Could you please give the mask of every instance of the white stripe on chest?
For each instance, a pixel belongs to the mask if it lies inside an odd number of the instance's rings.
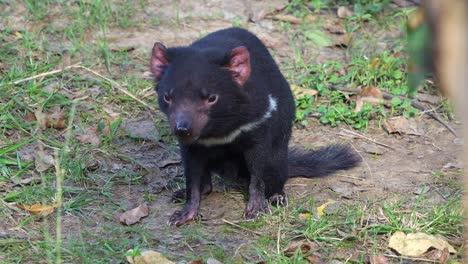
[[[268,94],[269,101],[269,105],[267,110],[265,114],[259,119],[253,122],[245,124],[231,132],[227,135],[222,137],[218,137],[202,139],[198,140],[197,143],[206,146],[224,145],[232,142],[243,132],[247,132],[253,130],[259,126],[267,120],[272,117],[272,113],[277,110],[277,99]]]

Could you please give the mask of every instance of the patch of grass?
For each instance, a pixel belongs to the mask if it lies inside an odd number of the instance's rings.
[[[353,204],[341,204],[338,211],[318,217],[313,216],[308,219],[299,220],[297,211],[286,218],[285,209],[279,216],[272,216],[270,222],[272,226],[281,226],[281,251],[277,252],[275,247],[276,243],[276,237],[268,236],[263,236],[254,241],[257,257],[267,263],[303,263],[311,253],[323,256],[331,256],[338,251],[353,250],[358,245],[363,252],[359,253],[361,260],[354,258],[350,261],[361,263],[366,255],[373,254],[386,247],[385,241],[396,231],[402,231],[406,233],[417,232],[443,236],[447,238],[461,238],[463,233],[463,213],[460,198],[455,198],[444,204],[434,205],[422,196],[417,198],[416,202],[411,200],[402,200],[394,202],[382,201]],[[285,256],[284,251],[288,246],[288,242],[303,239],[314,242],[316,246],[312,252],[303,253],[298,250],[291,256]],[[301,206],[297,204],[296,209],[308,207],[315,208],[315,202],[311,200]]]

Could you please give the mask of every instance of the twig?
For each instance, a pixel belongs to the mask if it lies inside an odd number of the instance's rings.
[[[32,76],[22,79],[14,81],[15,82],[8,83],[9,85],[13,84],[16,85],[27,81],[32,80],[50,75],[62,72],[69,69],[78,67],[80,63],[72,65],[71,65],[63,68],[47,72]]]
[[[110,83],[119,90],[130,97],[148,108],[153,111],[157,110],[156,109],[133,95],[124,88],[114,81],[106,77],[95,71],[83,66],[79,65],[77,65],[76,68],[80,68],[85,70],[107,81]]]
[[[7,83],[16,85],[27,81],[32,80],[51,75],[62,72],[69,69],[76,68],[83,69],[107,81],[120,91],[146,107],[151,110],[153,111],[157,110],[155,108],[149,105],[129,92],[124,88],[116,82],[104,76],[99,73],[84,66],[80,65],[80,63],[72,65],[63,68],[43,73],[26,78],[14,81],[15,82]]]
[[[422,104],[418,102],[417,103],[417,99],[411,99],[407,97],[400,95],[393,95],[382,91],[382,95],[385,100],[391,100],[395,97],[397,97],[404,100],[406,99],[410,99],[411,101],[411,106],[418,109],[422,111],[441,124],[448,129],[451,133],[457,137],[458,137],[457,132],[448,124],[436,113],[431,111]],[[333,90],[352,93],[358,94],[362,91],[360,89],[346,88],[344,88],[333,86],[329,88]]]
[[[281,230],[281,226],[278,226],[277,237],[277,254],[280,254],[280,244]]]
[[[224,219],[222,219],[223,222],[227,224],[231,225],[240,229],[246,231],[250,232],[259,236],[261,236],[263,235],[259,232],[251,230],[234,223]]]
[[[360,138],[368,140],[378,145],[386,147],[391,149],[396,150],[394,147],[388,145],[377,141],[371,138],[365,136],[353,131],[347,129],[341,128],[343,131],[351,134]]]

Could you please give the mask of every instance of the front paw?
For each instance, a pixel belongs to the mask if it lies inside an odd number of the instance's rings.
[[[276,193],[269,197],[269,203],[274,206],[286,206],[287,204],[288,203],[286,194],[282,193]]]
[[[173,213],[168,222],[169,225],[174,226],[179,226],[197,218],[198,214],[198,210],[194,209],[188,209],[184,208]]]
[[[253,219],[257,217],[261,214],[266,212],[270,212],[270,209],[265,199],[264,199],[258,198],[260,199],[252,199],[248,202],[244,213],[244,217],[247,219]]]

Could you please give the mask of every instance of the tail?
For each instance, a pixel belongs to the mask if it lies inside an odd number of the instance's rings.
[[[288,163],[289,177],[318,177],[327,175],[339,170],[344,170],[352,168],[358,165],[361,161],[361,157],[348,145],[338,145],[340,144],[328,146],[314,151],[308,151],[296,149],[290,149],[288,155]]]

